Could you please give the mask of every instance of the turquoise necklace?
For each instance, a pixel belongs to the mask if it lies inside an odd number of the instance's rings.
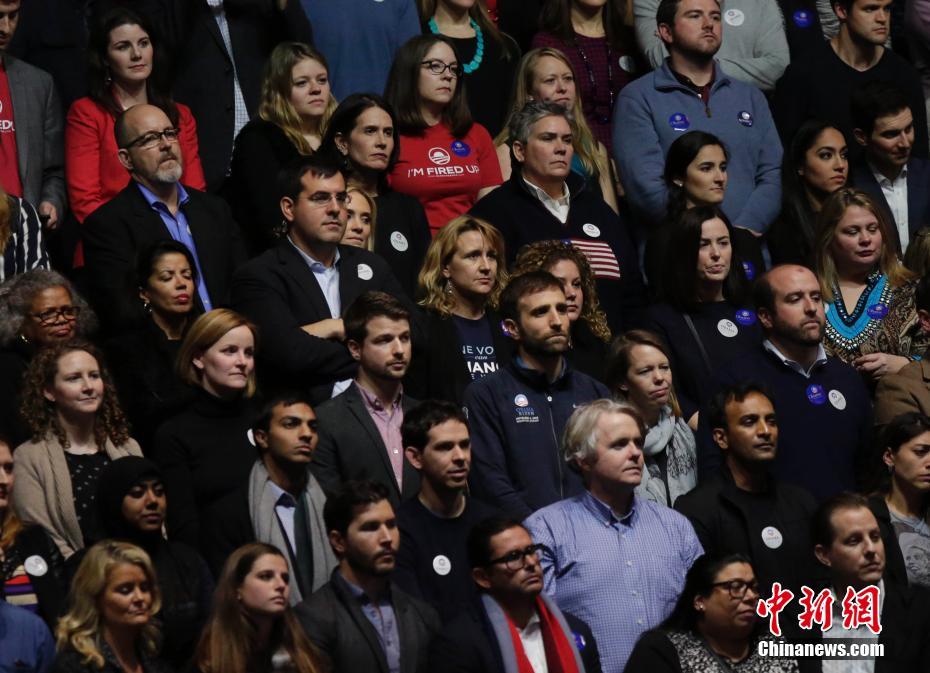
[[[475,54],[472,60],[468,63],[464,64],[463,69],[466,74],[470,74],[479,68],[483,59],[484,49],[484,42],[483,33],[478,23],[472,18],[470,21],[470,26],[475,31],[477,44]],[[428,22],[428,26],[432,34],[441,34],[433,16]]]

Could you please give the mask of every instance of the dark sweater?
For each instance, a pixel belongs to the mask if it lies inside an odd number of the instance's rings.
[[[199,517],[208,506],[246,481],[258,454],[248,435],[253,419],[253,405],[247,400],[224,401],[198,389],[189,407],[164,423],[156,432],[152,458],[162,468],[165,486],[171,506],[168,511],[168,527],[172,538],[199,548],[201,539],[199,533]]]
[[[850,163],[861,154],[861,147],[854,141],[851,111],[851,96],[853,91],[867,82],[881,80],[896,84],[907,93],[914,119],[915,139],[913,154],[924,158],[928,156],[927,118],[921,81],[917,71],[900,56],[886,49],[878,63],[867,71],[861,72],[850,67],[838,57],[828,42],[822,42],[819,47],[811,50],[804,59],[791,62],[777,85],[772,107],[773,115],[783,143],[787,148],[797,130],[805,120],[812,118],[828,121],[844,133],[850,150]]]
[[[427,218],[422,206],[416,197],[383,187],[375,200],[377,211],[375,225],[374,252],[387,262],[389,267],[410,299],[415,299],[417,287],[417,278],[431,240],[431,235]]]
[[[471,565],[468,560],[466,541],[469,532],[475,524],[498,513],[495,509],[473,498],[468,498],[462,514],[456,518],[446,519],[435,515],[422,504],[417,497],[402,504],[397,513],[401,539],[393,581],[408,593],[423,600],[436,609],[444,624],[472,603],[478,594],[477,586],[471,576]]]
[[[779,361],[776,356],[760,347],[749,351],[727,363],[716,372],[718,388],[731,383],[752,381],[764,384],[771,391],[779,423],[778,453],[772,469],[774,478],[803,487],[821,501],[841,491],[854,489],[857,481],[857,468],[866,453],[871,434],[871,404],[867,390],[856,370],[835,358],[829,358],[825,364],[815,367],[810,378],[804,377]],[[721,462],[719,449],[711,440],[706,407],[701,411],[698,438],[698,460],[700,481],[714,472]],[[845,403],[835,405],[829,399],[831,391],[840,391]]]

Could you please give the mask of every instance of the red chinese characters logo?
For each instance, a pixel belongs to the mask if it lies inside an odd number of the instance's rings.
[[[756,614],[760,617],[764,618],[769,617],[769,629],[772,634],[776,636],[781,636],[781,629],[779,621],[779,615],[790,602],[794,596],[790,590],[782,589],[780,583],[776,582],[772,586],[772,596],[767,600],[759,599],[756,610]]]
[[[878,586],[870,585],[858,591],[849,586],[841,603],[842,613],[842,628],[849,630],[865,626],[876,636],[881,632],[879,603],[880,599]],[[804,585],[798,602],[804,610],[797,616],[800,629],[811,630],[816,623],[824,633],[833,627],[833,608],[837,598],[830,589],[823,589],[818,593]],[[771,598],[766,599],[760,598],[756,608],[756,614],[760,617],[769,619],[769,631],[776,636],[782,636],[782,630],[778,617],[794,598],[793,592],[784,588],[776,581],[772,586]]]

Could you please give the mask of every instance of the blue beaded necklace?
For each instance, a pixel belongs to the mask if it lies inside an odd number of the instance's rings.
[[[470,74],[479,68],[482,62],[484,51],[484,42],[483,33],[478,23],[473,18],[469,20],[471,28],[475,31],[476,37],[476,49],[474,57],[470,62],[463,65],[463,69],[466,74]],[[428,22],[428,26],[432,34],[441,34],[433,16]]]

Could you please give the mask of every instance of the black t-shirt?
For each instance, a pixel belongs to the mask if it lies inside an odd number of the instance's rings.
[[[491,325],[485,317],[475,320],[453,315],[453,320],[462,345],[462,352],[472,379],[477,380],[497,370],[498,366],[491,330]]]

